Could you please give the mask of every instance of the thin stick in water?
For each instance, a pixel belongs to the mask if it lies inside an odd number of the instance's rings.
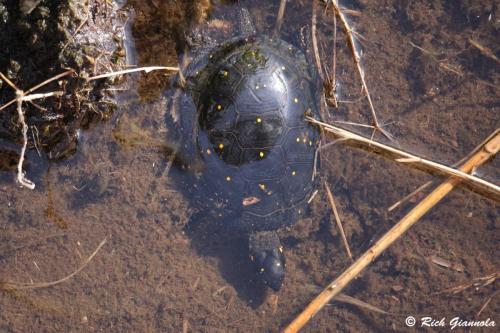
[[[484,310],[489,304],[494,297],[499,293],[499,290],[498,290],[492,294],[483,305],[478,312],[477,311],[476,317],[479,317]]]
[[[409,200],[417,194],[419,193],[432,184],[432,181],[429,181],[427,182],[416,189],[402,199],[401,199],[392,205],[388,208],[388,212],[390,212],[402,204]]]
[[[372,100],[371,95],[368,89],[365,78],[364,72],[361,65],[361,57],[356,48],[356,44],[353,30],[348,23],[346,18],[344,14],[340,9],[338,5],[337,0],[332,0],[332,7],[335,15],[337,15],[340,21],[344,28],[346,34],[349,47],[353,56],[353,59],[359,75],[362,84],[362,88],[367,98],[370,109],[372,116],[373,126],[378,130],[391,141],[393,140],[392,136],[380,126],[378,120]]]
[[[277,18],[274,33],[275,36],[279,34],[283,20],[286,6],[286,1],[288,0],[281,0]]]
[[[369,147],[370,151],[381,152],[390,156],[395,160],[401,163],[410,164],[425,170],[426,169],[441,173],[450,176],[455,176],[459,178],[465,183],[473,188],[490,194],[493,200],[500,201],[500,187],[490,182],[451,167],[423,158],[401,150],[366,138],[360,135],[342,128],[325,123],[308,116],[306,116],[306,120],[318,125],[325,131],[330,133],[338,137],[344,138],[364,146]],[[499,135],[500,129],[496,129],[491,136],[492,138]]]
[[[326,188],[328,198],[334,213],[335,219],[338,227],[345,247],[348,255],[351,260],[352,261],[353,261],[353,257],[346,237],[338,212],[336,206],[333,195],[326,181],[324,183],[325,190]]]
[[[476,41],[470,38],[468,40],[470,43],[472,45],[478,49],[482,54],[500,64],[500,59],[496,56],[492,50],[487,47],[482,45]]]
[[[320,57],[318,48],[317,35],[317,0],[313,0],[312,3],[312,8],[311,29],[311,33],[312,45],[315,61],[316,66],[318,71],[318,74],[322,82],[323,80],[324,82],[324,74],[322,69]]]
[[[28,283],[6,282],[0,282],[0,290],[17,290],[36,289],[50,287],[59,284],[68,280],[77,274],[85,268],[95,256],[106,242],[107,240],[105,237],[98,246],[90,256],[83,262],[79,268],[72,273],[58,280],[49,282],[33,283]]]

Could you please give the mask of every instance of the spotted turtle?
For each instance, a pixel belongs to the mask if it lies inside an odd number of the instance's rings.
[[[228,227],[249,235],[249,256],[255,264],[258,276],[270,287],[276,291],[280,289],[285,275],[285,257],[276,230],[294,224],[304,213],[316,185],[314,174],[317,163],[316,152],[319,141],[319,130],[304,119],[306,115],[319,118],[317,85],[314,73],[303,52],[297,47],[277,37],[271,37],[256,33],[249,18],[248,12],[243,9],[239,13],[239,35],[220,42],[210,41],[203,43],[193,50],[194,59],[177,79],[182,90],[178,126],[182,152],[193,154],[203,164],[202,179],[209,192],[204,193],[219,211],[218,218]]]

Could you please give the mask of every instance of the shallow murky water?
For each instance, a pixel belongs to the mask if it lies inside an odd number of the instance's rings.
[[[247,258],[246,240],[238,234],[228,238],[223,230],[200,223],[198,228],[186,228],[190,221],[208,222],[212,218],[178,187],[184,170],[171,163],[165,115],[169,102],[169,76],[158,72],[147,75],[130,75],[117,97],[119,107],[110,120],[81,133],[76,154],[65,160],[48,163],[33,150],[28,153],[27,174],[38,185],[34,192],[17,187],[12,171],[0,171],[0,280],[31,283],[53,281],[72,273],[89,256],[104,238],[108,241],[84,269],[68,281],[48,288],[2,292],[0,299],[0,330],[8,332],[29,331],[110,331],[114,332],[207,331],[275,332],[286,325],[318,291],[350,265],[323,187],[310,205],[310,213],[289,230],[279,231],[287,258],[287,276],[281,292],[274,294],[256,282]],[[492,1],[433,2],[393,1],[372,2],[359,0],[345,5],[356,11],[349,21],[359,34],[366,80],[380,121],[396,140],[389,144],[449,165],[463,157],[499,126],[499,64],[472,45],[471,40],[490,48],[498,55],[499,6]],[[457,294],[432,294],[498,271],[498,207],[495,202],[462,188],[456,189],[352,283],[345,293],[397,315],[386,316],[336,303],[323,309],[304,330],[312,332],[405,331],[405,316],[459,317],[470,320],[498,319],[499,301],[495,297],[478,316],[483,303],[498,289],[495,283],[476,290],[469,289]],[[442,179],[338,142],[322,153],[321,178],[332,188],[354,258],[362,254],[370,244],[407,212],[426,192],[391,213],[387,208],[429,180]],[[252,1],[218,3],[210,8],[201,1],[197,7],[173,1],[130,1],[126,8],[130,11],[128,50],[129,62],[140,66],[155,65],[176,66],[185,50],[184,35],[198,24],[209,20],[214,34],[232,33],[235,8],[247,7],[259,34],[272,34],[277,20],[279,1]],[[337,27],[336,74],[340,107],[327,109],[327,120],[370,124],[370,112],[341,27]],[[280,37],[301,48],[312,15],[311,1],[294,1],[287,4]],[[330,9],[318,4],[318,43],[322,61],[330,70],[334,20]],[[491,182],[499,182],[497,159],[476,172]],[[459,270],[438,266],[430,259],[433,255],[446,260],[463,268]],[[342,124],[369,137],[371,130]],[[388,142],[382,135],[376,135],[375,140]]]

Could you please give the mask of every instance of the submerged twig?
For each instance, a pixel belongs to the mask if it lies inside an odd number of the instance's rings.
[[[458,272],[464,272],[466,268],[462,265],[458,263],[454,262],[452,262],[443,258],[439,257],[435,255],[431,255],[430,257],[430,261],[436,265],[440,266],[441,267],[450,269],[454,270]]]
[[[479,317],[480,315],[489,304],[494,297],[500,292],[499,289],[492,294],[482,306],[478,312],[477,311],[476,317]]]
[[[336,94],[337,84],[336,77],[337,57],[336,59],[337,39],[337,16],[333,14],[333,25],[334,23],[333,31],[333,35],[332,58],[332,66],[331,73],[328,78],[327,81],[328,86],[326,88],[326,95],[327,101],[329,101],[333,107],[338,108],[338,102]]]
[[[312,202],[319,192],[320,191],[316,189],[312,194],[309,199],[308,198],[307,204],[310,204]]]
[[[312,3],[312,7],[311,30],[311,34],[312,46],[315,60],[316,68],[317,68],[318,74],[322,82],[325,80],[324,75],[322,68],[321,63],[318,47],[317,36],[317,0],[313,0]]]
[[[468,40],[470,43],[472,45],[478,49],[482,54],[500,64],[500,59],[496,56],[492,50],[487,47],[480,44],[476,41],[470,38]]]
[[[357,299],[351,296],[341,293],[334,298],[335,301],[341,302],[359,307],[360,308],[364,309],[381,314],[386,315],[391,315],[391,313],[390,313],[370,304],[363,301]]]
[[[449,71],[461,77],[463,76],[463,73],[458,69],[449,64],[447,64],[445,60],[440,60],[436,57],[435,53],[432,52],[423,48],[423,47],[417,45],[410,41],[409,40],[409,44],[413,47],[416,48],[429,56],[433,60],[437,63],[439,67]]]
[[[432,184],[432,181],[429,181],[427,182],[416,189],[402,199],[401,199],[392,205],[388,208],[388,212],[392,211],[393,210],[405,202],[409,200],[417,194]]]
[[[33,283],[28,283],[6,282],[0,282],[0,289],[7,290],[17,290],[36,289],[50,287],[61,283],[66,281],[71,278],[77,274],[86,267],[99,251],[106,242],[107,240],[105,237],[94,251],[82,264],[79,268],[72,273],[61,279],[54,281],[49,282]]]
[[[333,211],[334,213],[335,219],[345,247],[348,255],[351,260],[352,261],[353,261],[353,257],[343,228],[336,206],[333,195],[327,183],[325,182],[324,181],[324,186],[327,192],[327,195]]]
[[[445,293],[449,293],[456,294],[462,292],[467,289],[473,287],[477,289],[484,287],[491,284],[497,280],[500,276],[500,271],[482,277],[476,278],[466,283],[431,294],[433,295],[437,295]]]

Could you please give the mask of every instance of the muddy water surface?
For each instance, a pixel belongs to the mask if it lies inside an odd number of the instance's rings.
[[[17,186],[12,171],[0,171],[0,279],[25,283],[55,281],[75,271],[104,238],[107,242],[86,268],[64,283],[49,288],[2,292],[0,299],[0,332],[93,332],[275,332],[291,321],[316,293],[350,265],[323,187],[310,205],[310,214],[292,229],[280,231],[287,257],[287,276],[282,290],[275,295],[256,283],[248,263],[245,241],[240,237],[222,237],[222,231],[212,227],[189,229],[189,222],[209,220],[191,198],[184,196],[177,179],[185,172],[171,163],[164,116],[169,102],[170,78],[163,73],[130,76],[116,97],[119,105],[111,119],[81,133],[76,153],[63,161],[47,163],[33,150],[27,154],[27,175],[38,184],[34,192]],[[344,4],[357,11],[350,23],[362,35],[363,67],[379,120],[394,137],[393,146],[451,165],[465,156],[500,124],[500,64],[472,45],[470,39],[498,53],[499,9],[495,1],[358,1]],[[368,268],[345,292],[395,315],[383,315],[336,303],[324,308],[303,331],[310,332],[363,332],[412,331],[403,321],[408,315],[485,320],[500,321],[498,296],[479,313],[483,305],[499,289],[496,283],[455,293],[436,293],[498,271],[499,206],[492,200],[459,187]],[[323,152],[321,177],[331,185],[353,255],[358,257],[417,202],[425,192],[390,213],[386,208],[431,179],[438,183],[442,178],[411,169],[371,153],[338,143]],[[210,20],[215,34],[232,30],[234,7],[247,6],[259,34],[273,33],[280,1],[244,1],[214,4],[171,1],[130,1],[126,7],[129,13],[128,62],[139,65],[175,65],[186,51],[185,37],[196,25]],[[339,27],[336,53],[339,108],[327,108],[327,120],[370,124],[371,119],[343,32]],[[312,12],[310,1],[293,1],[287,5],[280,37],[300,47]],[[318,5],[318,43],[323,61],[330,70],[334,22],[330,9]],[[494,161],[477,171],[479,176],[498,183],[498,162]],[[350,128],[368,136],[372,133],[359,127]],[[435,264],[437,258],[450,264],[448,268]],[[387,143],[385,137],[376,134],[375,139]]]

